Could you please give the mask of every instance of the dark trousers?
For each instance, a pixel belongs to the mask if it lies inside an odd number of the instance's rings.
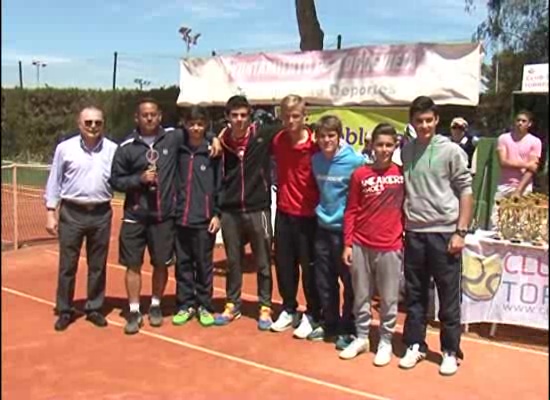
[[[56,312],[61,313],[68,313],[73,311],[73,304],[76,276],[81,249],[85,237],[86,239],[86,251],[88,268],[87,287],[87,301],[85,305],[85,312],[98,311],[102,308],[104,302],[106,281],[106,265],[110,239],[112,212],[110,204],[106,203],[89,210],[82,206],[63,201],[60,207],[58,228],[59,238],[59,249],[60,253],[58,283],[56,301]]]
[[[196,308],[201,306],[213,313],[212,301],[213,293],[213,252],[215,241],[215,235],[210,234],[206,228],[191,228],[178,226],[176,236],[176,267],[175,271],[176,285],[176,304],[179,309],[187,309],[190,307]]]
[[[354,297],[350,269],[342,263],[342,255],[344,247],[343,233],[340,231],[332,231],[318,226],[315,238],[315,262],[314,266],[316,282],[323,316],[323,323],[326,336],[332,336],[342,334],[355,334],[355,328],[353,314],[353,303]],[[339,280],[341,280],[343,287],[343,301],[342,314],[340,314],[340,287]]]
[[[272,307],[272,289],[273,285],[271,267],[271,241],[272,237],[271,216],[270,209],[252,212],[238,213],[222,213],[221,226],[227,261],[226,289],[227,301],[235,304],[236,308],[240,310],[241,304],[242,280],[242,269],[245,241],[249,239],[257,269],[257,285],[259,302],[260,306]]]
[[[283,309],[290,313],[294,313],[298,307],[297,298],[298,286],[300,278],[300,266],[302,275],[302,285],[306,301],[306,314],[315,321],[320,321],[320,304],[314,274],[314,243],[317,224],[316,217],[296,217],[277,210],[275,226],[275,248],[276,270],[279,291],[283,301]]]
[[[404,328],[404,341],[407,346],[418,343],[422,352],[428,349],[425,340],[429,300],[430,278],[433,277],[439,298],[440,307],[438,316],[441,323],[440,340],[442,351],[455,352],[459,357],[463,356],[460,350],[461,326],[461,315],[460,311],[461,295],[461,261],[460,254],[452,255],[448,253],[447,248],[452,233],[428,233],[407,231],[405,237],[405,269],[406,305],[407,313]]]

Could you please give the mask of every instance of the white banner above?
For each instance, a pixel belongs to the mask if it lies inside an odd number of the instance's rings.
[[[178,106],[201,105],[224,105],[228,98],[237,94],[244,94],[252,104],[276,104],[289,93],[300,95],[310,104],[333,106],[384,106],[407,105],[420,94],[432,97],[437,104],[451,104],[469,106],[476,106],[479,100],[481,69],[483,55],[480,43],[443,44],[421,44],[358,47],[342,50],[317,51],[286,53],[261,53],[257,54],[184,59],[180,61],[180,93],[177,100]]]

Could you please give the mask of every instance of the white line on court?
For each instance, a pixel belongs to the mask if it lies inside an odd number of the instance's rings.
[[[548,357],[549,353],[542,351],[516,346],[507,344],[488,341],[489,340],[478,339],[462,335],[461,341],[463,341],[481,344],[520,352],[530,354]],[[243,292],[242,292],[241,297],[246,300],[251,301],[256,301],[258,296]],[[107,266],[116,269],[126,271],[126,268],[120,265],[107,262]],[[439,330],[428,327],[427,333],[433,335],[439,335]],[[220,288],[214,287],[214,291],[220,293],[225,294],[225,290]],[[50,250],[45,250],[45,252],[54,255],[59,256],[58,252]],[[396,329],[402,332],[403,326],[397,324]],[[147,271],[141,271],[145,275],[150,276],[153,274]],[[305,306],[299,304],[299,310],[305,310]],[[169,276],[169,281],[176,282],[173,277]],[[280,301],[273,300],[273,303],[280,304]],[[86,260],[85,256],[80,256],[80,259]]]
[[[392,399],[371,393],[350,388],[318,379],[305,375],[296,373],[279,368],[270,366],[221,352],[210,349],[166,336],[141,329],[138,333],[146,336],[203,353],[237,363],[269,372],[297,380],[328,388],[345,393],[368,399],[377,400],[390,400]],[[50,306],[55,306],[53,302],[6,287],[2,285],[2,291],[40,303]],[[115,326],[124,327],[121,323],[108,319],[109,323]]]

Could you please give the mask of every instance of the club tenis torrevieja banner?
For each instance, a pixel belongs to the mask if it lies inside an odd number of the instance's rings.
[[[231,95],[244,94],[252,104],[276,104],[286,95],[291,93],[302,96],[309,104],[332,106],[381,106],[406,105],[419,95],[429,95],[439,104],[448,104],[476,106],[479,98],[481,66],[483,55],[481,43],[442,44],[420,43],[401,45],[367,46],[340,50],[281,53],[259,53],[255,54],[181,59],[180,64],[180,92],[177,102],[180,106],[195,105],[223,105]]]
[[[469,236],[466,247],[463,252],[462,293],[462,323],[469,323],[485,322],[510,324],[548,330],[549,314],[549,290],[548,247],[537,247]]]

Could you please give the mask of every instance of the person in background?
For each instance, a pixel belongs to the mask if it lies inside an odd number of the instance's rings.
[[[392,158],[392,162],[399,166],[402,166],[401,151],[402,148],[404,144],[404,135],[402,134],[396,133],[396,144],[393,153]]]
[[[56,311],[59,316],[55,324],[55,331],[64,331],[72,323],[74,314],[73,305],[76,276],[80,253],[84,238],[86,239],[86,255],[88,266],[87,301],[85,305],[86,319],[98,327],[104,327],[108,325],[102,311],[105,296],[106,276],[106,266],[110,240],[112,213],[111,202],[113,194],[109,179],[113,159],[117,145],[104,136],[104,115],[102,109],[91,106],[81,109],[77,120],[79,132],[59,143],[56,148],[52,165],[47,183],[45,197],[47,212],[46,229],[49,234],[59,236],[59,268],[56,301]]]
[[[533,122],[533,114],[525,109],[516,114],[514,129],[510,132],[502,134],[498,137],[497,146],[497,154],[501,169],[500,177],[495,196],[495,203],[503,198],[512,196],[520,196],[533,190],[533,179],[539,167],[540,160],[542,153],[542,143],[540,139],[529,132]],[[492,223],[496,227],[498,216],[498,206],[494,203],[492,215]]]
[[[342,257],[345,264],[350,267],[354,293],[354,310],[357,338],[339,354],[341,359],[351,359],[363,352],[369,351],[369,332],[372,319],[371,302],[375,289],[380,295],[380,339],[374,362],[375,366],[385,366],[391,361],[392,351],[392,337],[396,326],[402,263],[403,231],[403,215],[404,181],[402,168],[392,162],[392,155],[397,145],[397,133],[390,124],[381,123],[373,130],[373,148],[375,156],[374,164],[360,167],[352,174],[349,192],[349,197],[344,217],[344,228],[345,246]]]
[[[467,167],[467,157],[465,152],[447,138],[436,133],[439,116],[438,110],[431,97],[421,96],[412,101],[409,111],[409,118],[414,127],[417,137],[406,145],[402,152],[405,186],[404,212],[405,216],[405,251],[406,317],[403,336],[407,349],[399,364],[402,369],[413,369],[418,362],[426,357],[427,345],[425,341],[430,281],[433,276],[439,298],[439,319],[441,323],[440,342],[443,357],[439,372],[443,375],[454,375],[458,368],[458,358],[463,358],[460,346],[461,332],[461,254],[471,220],[473,206],[472,177]]]
[[[221,213],[219,207],[219,196],[221,184],[221,158],[211,158],[209,152],[209,143],[205,136],[209,120],[206,109],[194,105],[187,113],[184,124],[188,134],[181,145],[178,154],[178,162],[176,176],[176,208],[175,212],[176,230],[175,248],[176,252],[176,303],[177,311],[172,320],[173,325],[183,325],[196,316],[202,326],[212,326],[215,322],[212,302],[213,292],[213,253],[216,235],[220,227]]]
[[[342,123],[338,117],[328,115],[322,117],[316,124],[316,137],[320,151],[312,156],[312,169],[320,195],[319,203],[316,208],[318,226],[315,237],[315,275],[322,313],[322,325],[313,330],[307,337],[308,340],[316,340],[335,341],[337,350],[342,350],[352,342],[355,329],[353,314],[353,291],[350,270],[342,263],[342,253],[344,249],[343,221],[348,194],[350,178],[354,170],[365,163],[365,158],[342,139]],[[343,284],[343,304],[340,310],[340,287],[339,280]]]
[[[468,168],[472,168],[472,161],[476,145],[479,139],[477,136],[471,135],[468,131],[468,122],[464,119],[460,117],[457,117],[452,120],[450,127],[451,133],[450,137],[452,141],[460,146],[466,153],[468,157]]]
[[[365,136],[364,142],[364,146],[362,150],[362,153],[367,164],[372,164],[374,161],[374,157],[373,150],[371,144],[372,134],[371,132],[367,132]]]

